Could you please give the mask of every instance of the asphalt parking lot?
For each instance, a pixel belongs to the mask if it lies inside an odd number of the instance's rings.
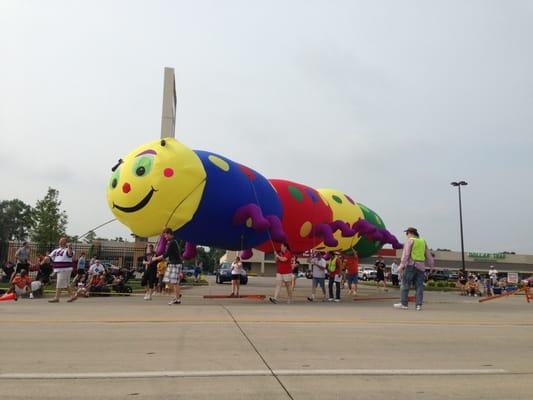
[[[205,399],[336,399],[533,399],[533,306],[519,296],[479,304],[476,299],[449,293],[427,292],[423,311],[392,309],[392,300],[353,301],[345,297],[341,303],[307,303],[310,281],[299,278],[295,304],[271,304],[267,301],[239,299],[204,299],[204,295],[230,293],[230,284],[184,289],[183,305],[168,306],[166,296],[156,296],[151,302],[143,301],[142,296],[81,299],[74,303],[49,304],[45,299],[0,303],[0,323],[2,328],[0,378],[1,398],[12,399]],[[242,288],[242,294],[271,294],[274,279],[251,277],[250,284]],[[398,296],[396,289],[381,295],[373,287],[362,287],[360,297]]]

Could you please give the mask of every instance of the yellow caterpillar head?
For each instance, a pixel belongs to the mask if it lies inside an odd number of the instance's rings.
[[[145,237],[157,235],[167,226],[175,230],[191,220],[199,205],[205,184],[206,174],[201,162],[197,155],[190,149],[173,138],[153,141],[138,147],[126,156],[113,168],[113,172],[107,188],[107,198],[108,204],[116,218],[131,229],[134,234]]]

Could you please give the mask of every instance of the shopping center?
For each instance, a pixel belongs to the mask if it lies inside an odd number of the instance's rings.
[[[465,252],[465,266],[468,271],[487,272],[492,264],[499,272],[511,272],[533,273],[533,255],[524,255],[504,253]],[[259,275],[270,276],[275,275],[276,268],[273,253],[264,253],[254,249],[254,254],[250,260],[246,263],[251,272]],[[462,261],[461,252],[453,251],[432,251],[435,259],[435,269],[459,270],[462,265]],[[395,259],[399,260],[403,250],[382,249],[377,256],[367,258],[360,260],[360,265],[373,265],[380,255],[383,259],[388,267]],[[221,259],[221,262],[232,262],[239,253],[235,251],[228,251]],[[300,258],[299,260],[303,267],[307,265],[307,258]]]

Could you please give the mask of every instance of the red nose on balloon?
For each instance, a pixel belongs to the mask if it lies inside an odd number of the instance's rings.
[[[123,192],[126,193],[130,192],[131,188],[130,184],[128,183],[124,183],[122,187]]]

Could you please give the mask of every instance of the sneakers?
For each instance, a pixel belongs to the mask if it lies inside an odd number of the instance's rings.
[[[340,302],[340,299],[336,299],[333,301],[337,302]]]
[[[150,300],[150,298],[148,294],[145,294],[144,299],[145,301]]]
[[[422,310],[422,306],[420,305],[416,305],[416,311],[421,311]]]
[[[47,301],[50,303],[59,303],[59,299],[55,298]]]
[[[76,299],[77,301],[77,297],[72,297],[66,301],[70,303],[75,301]]]
[[[307,297],[307,299],[309,302],[313,302],[314,300],[314,298],[312,297]]]
[[[330,302],[334,301],[334,299],[332,298],[328,298],[329,303]]]
[[[397,303],[392,306],[396,309],[408,310],[408,306],[406,306],[400,303]]]
[[[274,304],[277,304],[278,303],[277,299],[273,298],[274,297],[269,297],[269,301]]]
[[[171,300],[168,304],[168,305],[181,304],[181,299],[177,299],[175,298]]]
[[[29,299],[33,299],[34,298],[33,293],[30,292],[29,297]]]

